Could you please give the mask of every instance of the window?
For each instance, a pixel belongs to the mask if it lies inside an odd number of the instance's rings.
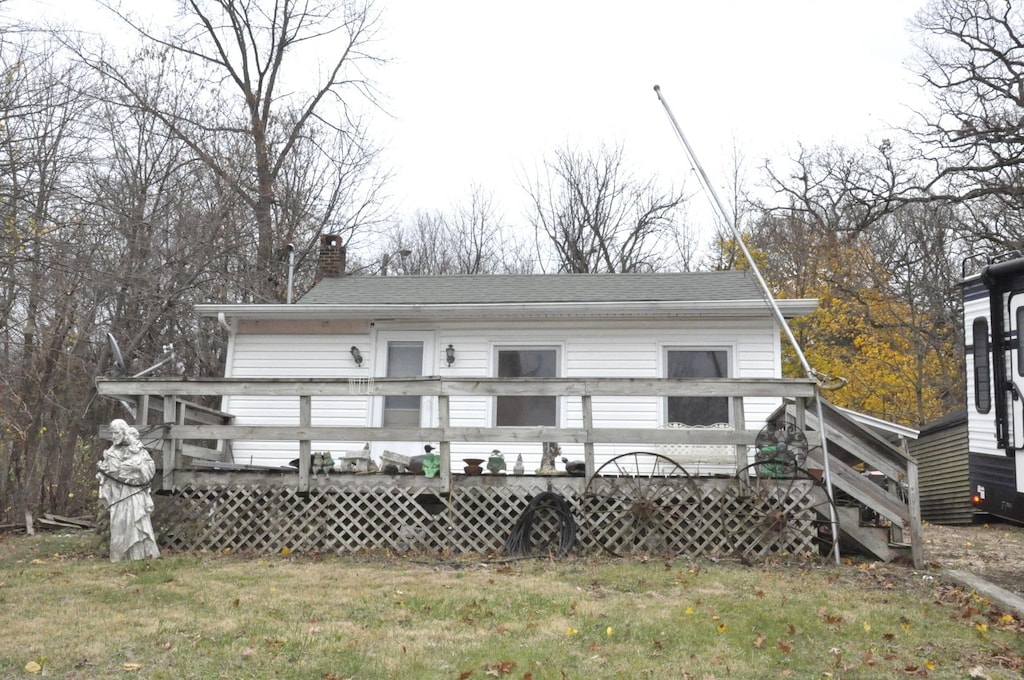
[[[423,357],[423,343],[418,341],[394,341],[387,344],[387,377],[414,377],[422,375]],[[383,426],[404,426],[419,427],[421,419],[420,415],[422,396],[385,396],[382,422]]]
[[[666,378],[729,378],[728,361],[728,352],[724,350],[684,350],[668,349],[666,360]],[[710,425],[730,422],[730,397],[667,397],[667,422],[683,423],[687,425]]]
[[[501,396],[496,398],[496,426],[555,426],[557,422],[557,398],[553,396]],[[499,349],[497,353],[498,377],[508,378],[557,377],[557,367],[558,353],[555,348],[549,349]]]
[[[991,378],[989,337],[988,324],[986,318],[976,318],[972,326],[972,334],[974,374],[974,393],[976,410],[980,413],[988,413],[991,408]]]
[[[1024,340],[1021,339],[1021,329],[1024,328],[1024,304],[1017,307],[1016,311],[1015,326],[1017,333],[1018,340],[1017,345],[1017,361],[1018,375],[1024,376]]]

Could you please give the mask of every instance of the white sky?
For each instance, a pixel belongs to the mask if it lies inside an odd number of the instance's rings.
[[[754,170],[765,156],[780,156],[801,142],[808,147],[834,141],[859,145],[869,134],[908,119],[907,106],[923,95],[904,64],[911,51],[906,23],[926,0],[705,0],[518,0],[514,3],[477,0],[375,0],[384,14],[379,50],[392,60],[376,77],[392,117],[376,114],[371,132],[386,149],[386,162],[397,173],[391,192],[405,214],[421,209],[446,209],[467,198],[473,182],[492,193],[512,223],[520,221],[525,200],[517,178],[539,171],[543,158],[567,143],[585,149],[621,142],[637,174],[657,173],[666,184],[681,185],[691,172],[652,86],[658,84],[713,182],[725,188],[730,157],[736,147]],[[67,16],[91,5],[77,0],[9,0],[4,9],[27,16],[47,12]],[[127,4],[172,11],[176,0],[125,0]]]
[[[681,183],[691,171],[652,86],[657,83],[713,182],[722,184],[735,146],[755,169],[761,158],[793,149],[798,141],[810,146],[830,141],[860,144],[870,132],[907,120],[906,104],[921,95],[904,63],[911,50],[906,24],[925,0],[719,0],[699,2],[680,0],[520,0],[512,4],[473,0],[386,0],[387,47],[394,58],[379,80],[395,119],[386,124],[387,154],[400,176],[397,187],[407,207],[443,207],[466,196],[473,181],[494,191],[512,218],[524,203],[515,177],[536,171],[543,157],[567,142],[589,148],[620,141],[639,172],[657,172],[667,182]]]

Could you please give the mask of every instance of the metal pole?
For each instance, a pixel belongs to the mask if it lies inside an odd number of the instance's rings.
[[[836,564],[840,562],[839,547],[838,522],[834,505],[827,440],[818,379],[819,374],[811,367],[744,241],[733,216],[728,213],[698,159],[661,92],[660,86],[655,85],[654,89],[670,120],[671,124],[683,146],[692,167],[696,172],[702,186],[710,198],[720,220],[725,222],[743,253],[777,321],[784,331],[806,374],[816,384],[815,399],[817,416],[821,432],[823,461],[823,478],[829,500],[830,518],[834,540],[833,551]]]
[[[287,292],[287,304],[291,304],[292,302],[294,267],[294,245],[290,242],[287,246],[288,254]]]

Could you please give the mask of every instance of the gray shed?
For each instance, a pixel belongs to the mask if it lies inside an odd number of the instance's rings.
[[[968,524],[972,522],[975,514],[971,501],[971,491],[969,473],[968,434],[966,409],[961,409],[923,427],[917,440],[910,443],[910,452],[919,465],[920,498],[922,519],[935,524]]]

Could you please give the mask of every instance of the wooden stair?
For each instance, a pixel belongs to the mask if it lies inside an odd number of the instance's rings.
[[[923,567],[923,549],[916,463],[906,450],[891,443],[877,433],[855,421],[823,399],[822,412],[825,419],[831,484],[837,503],[841,551],[858,552],[886,562],[898,559],[907,559],[916,567]],[[808,430],[821,432],[816,409],[809,400],[803,410],[806,420],[802,425]],[[808,454],[808,467],[822,469],[824,465],[822,449],[815,446]],[[861,507],[866,508],[883,520],[883,526],[865,526],[860,517]],[[887,489],[862,474],[858,467],[882,473],[889,482]],[[782,407],[788,417],[795,417],[800,412],[791,401]]]

